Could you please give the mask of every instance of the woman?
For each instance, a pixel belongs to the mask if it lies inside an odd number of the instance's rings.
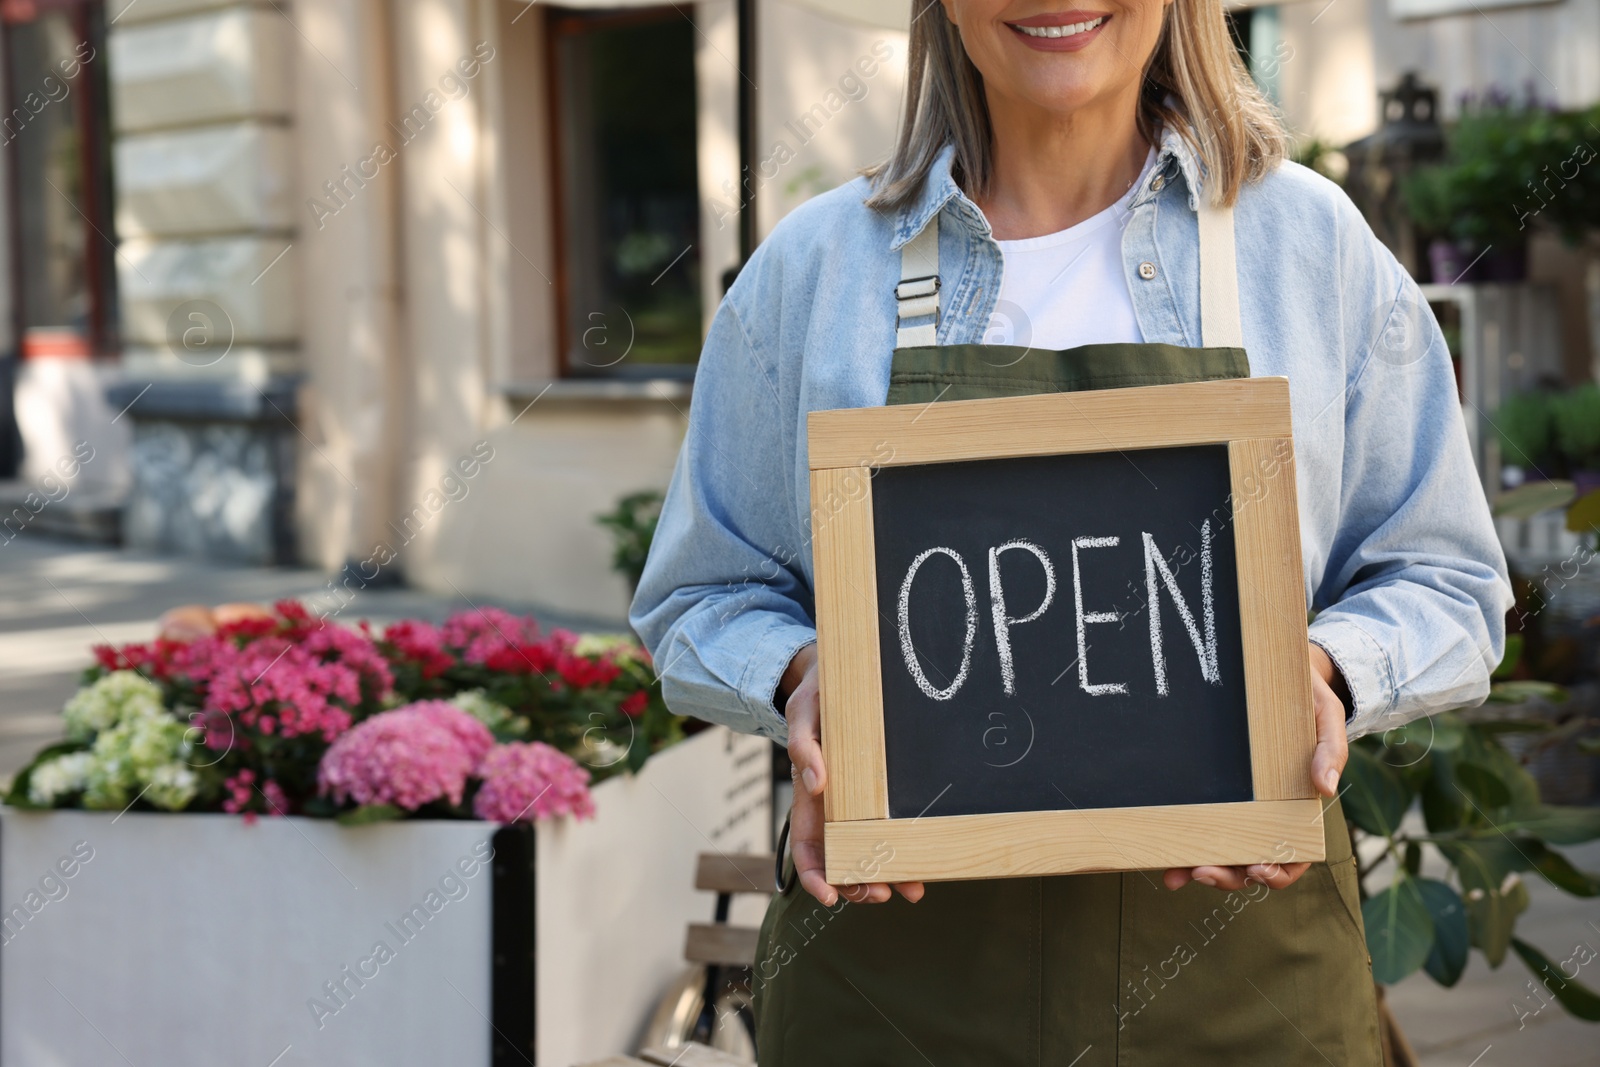
[[[797,881],[775,898],[763,929],[755,980],[762,1067],[827,1064],[1379,1064],[1376,1011],[1350,850],[1336,799],[1328,801],[1328,862],[851,889],[845,898],[823,878],[821,794],[828,777],[819,742],[805,417],[810,410],[1259,375],[1290,378],[1315,695],[1315,786],[1334,798],[1349,738],[1484,698],[1511,600],[1503,560],[1472,465],[1445,343],[1414,285],[1335,185],[1282,159],[1285,135],[1234,55],[1217,0],[1099,0],[1087,9],[1041,0],[918,0],[914,9],[905,123],[893,156],[873,173],[796,209],[752,258],[713,321],[703,353],[691,421],[632,617],[660,664],[667,700],[680,711],[787,742],[797,772],[790,844]]]

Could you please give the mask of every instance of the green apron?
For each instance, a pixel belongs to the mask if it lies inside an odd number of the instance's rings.
[[[1327,862],[1315,864],[1290,888],[1271,892],[1259,884],[1229,894],[1195,882],[1175,892],[1164,888],[1159,871],[930,883],[922,901],[825,907],[798,886],[788,863],[788,887],[773,899],[762,926],[753,978],[760,1067],[1297,1067],[1381,1067],[1375,991],[1361,920],[1356,868],[1340,807],[1335,800],[1324,814]],[[1158,344],[1111,344],[1059,352],[987,345],[899,347],[893,357],[887,403],[900,404],[1246,377],[1250,368],[1243,348],[1187,348]]]

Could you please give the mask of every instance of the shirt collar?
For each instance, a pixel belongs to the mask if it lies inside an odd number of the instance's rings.
[[[955,215],[975,232],[988,237],[990,231],[988,223],[979,209],[961,190],[950,173],[955,147],[947,145],[936,155],[917,197],[897,211],[891,251],[897,251],[925,228],[929,221],[953,201]],[[1135,207],[1156,195],[1160,187],[1151,188],[1159,175],[1165,183],[1174,169],[1183,177],[1188,190],[1188,203],[1191,210],[1197,210],[1204,185],[1205,165],[1182,135],[1169,128],[1163,130],[1156,163],[1146,176],[1145,185],[1134,198]]]

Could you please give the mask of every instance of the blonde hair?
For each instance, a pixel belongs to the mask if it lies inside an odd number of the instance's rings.
[[[1254,83],[1232,43],[1219,0],[1173,0],[1166,10],[1160,37],[1144,72],[1137,121],[1141,136],[1156,146],[1164,129],[1176,130],[1203,161],[1206,172],[1206,197],[1215,204],[1234,204],[1244,183],[1259,179],[1286,156],[1288,139],[1276,111]],[[968,195],[983,195],[993,175],[993,134],[981,75],[967,55],[958,30],[939,10],[941,0],[915,0],[911,31],[904,113],[896,146],[889,159],[865,171],[874,181],[868,205],[880,209],[899,209],[917,196],[937,155],[947,145],[954,145],[953,177]]]

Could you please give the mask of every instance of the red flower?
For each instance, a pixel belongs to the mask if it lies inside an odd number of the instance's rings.
[[[555,665],[564,683],[575,688],[598,687],[608,685],[621,675],[621,668],[611,661],[604,659],[590,659],[563,652]]]
[[[525,642],[512,645],[505,645],[488,652],[482,662],[484,666],[493,671],[527,674],[534,673],[543,675],[557,665],[557,655],[547,642]]]
[[[648,704],[649,696],[647,691],[639,690],[623,700],[618,707],[626,716],[637,717],[643,713]]]
[[[455,658],[445,650],[440,630],[428,623],[418,620],[404,620],[390,625],[383,631],[383,639],[400,659],[418,665],[424,679],[436,678],[455,665]]]

